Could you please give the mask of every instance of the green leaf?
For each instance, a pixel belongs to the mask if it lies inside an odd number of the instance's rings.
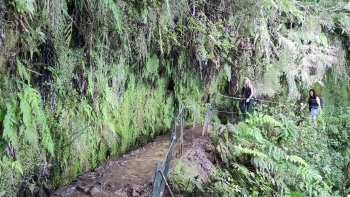
[[[19,161],[16,161],[12,163],[12,168],[15,169],[16,169],[23,175],[22,165],[21,165]]]
[[[226,62],[224,65],[224,69],[226,76],[229,82],[230,80],[231,82],[231,74],[232,76],[231,68]]]
[[[32,131],[32,130],[27,128],[27,129],[24,130],[24,139],[30,143],[33,147],[33,148],[38,149],[38,138],[37,133]]]
[[[319,37],[323,45],[324,46],[328,48],[328,41],[326,35],[324,33],[320,33]]]
[[[7,191],[1,191],[0,193],[0,197],[1,197],[5,196],[6,192]],[[0,178],[1,176],[1,171],[0,173]]]
[[[19,75],[22,79],[22,80],[24,79],[28,81],[29,83],[30,79],[30,76],[25,67],[17,58],[16,60],[17,70]]]
[[[23,118],[23,122],[24,124],[27,128],[31,126],[31,121],[32,123],[31,116],[32,116],[31,113],[31,109],[29,104],[22,93],[18,93],[18,97],[20,98],[20,110],[23,117],[21,118]]]
[[[15,147],[17,144],[17,134],[15,128],[17,122],[13,107],[10,103],[6,103],[7,109],[5,117],[3,123],[3,129],[4,127],[2,138],[3,138],[8,142],[12,142]]]
[[[35,0],[26,0],[26,8],[27,12],[28,12],[33,15],[36,9],[35,8]]]

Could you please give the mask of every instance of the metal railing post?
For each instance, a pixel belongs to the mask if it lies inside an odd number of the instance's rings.
[[[166,160],[164,166],[163,174],[166,180],[170,166],[170,164],[172,157],[172,153],[175,145],[176,137],[176,120],[175,118],[173,129],[172,137],[169,149],[168,154],[166,157]],[[165,181],[163,179],[161,182],[160,191],[162,192],[164,189],[165,185]]]
[[[192,141],[193,141],[195,136],[193,135],[195,135],[194,131],[195,133],[195,125],[196,121],[197,109],[197,105],[194,105],[194,117],[193,121],[192,136]]]
[[[181,113],[180,118],[181,118],[180,125],[181,130],[180,141],[180,154],[182,158],[183,155],[183,132],[184,124],[183,126],[184,122],[184,109],[185,109],[183,105],[182,105],[180,113]]]
[[[158,161],[156,168],[154,181],[153,186],[152,197],[160,197],[161,190],[162,176],[161,172],[162,168],[162,166]]]
[[[207,105],[206,110],[206,114],[204,123],[202,132],[202,136],[204,136],[205,135],[206,127],[208,123],[208,120],[209,116],[208,118],[209,109],[209,105]]]

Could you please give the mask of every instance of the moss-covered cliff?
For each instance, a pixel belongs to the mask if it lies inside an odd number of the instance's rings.
[[[349,92],[348,41],[350,30],[349,17],[350,3],[326,1],[319,2],[286,0],[278,1],[220,1],[202,0],[186,1],[124,0],[103,0],[99,1],[83,0],[0,0],[0,95],[1,150],[0,155],[0,193],[13,196],[17,193],[28,195],[43,187],[48,194],[55,187],[69,182],[82,172],[90,170],[106,159],[114,157],[143,144],[170,127],[172,117],[180,104],[208,102],[212,93],[234,94],[238,92],[242,76],[249,76],[255,84],[258,95],[273,97],[278,100],[297,101],[312,85],[317,87],[330,105],[349,105]],[[332,96],[341,94],[341,99]],[[333,84],[338,84],[336,89]]]

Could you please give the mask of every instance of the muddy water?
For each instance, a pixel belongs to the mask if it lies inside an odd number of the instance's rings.
[[[152,142],[143,147],[114,160],[109,161],[90,172],[80,176],[70,184],[58,189],[50,197],[87,197],[85,196],[107,197],[116,196],[114,197],[145,196],[151,196],[152,184],[157,162],[163,163],[164,161],[170,145],[170,139],[171,133],[169,132],[165,135],[159,136]],[[184,135],[183,154],[191,143],[192,135],[192,126],[188,126],[184,128]],[[180,128],[177,128],[177,139],[173,154],[172,165],[180,156],[180,141],[178,140],[180,135]],[[199,126],[195,128],[195,139],[201,136],[203,127]]]

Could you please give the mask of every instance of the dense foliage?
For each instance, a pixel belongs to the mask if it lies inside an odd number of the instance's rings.
[[[170,127],[170,122],[177,107],[183,104],[207,102],[214,93],[227,93],[232,95],[238,92],[242,76],[247,75],[253,80],[258,95],[272,97],[278,101],[294,101],[305,98],[309,87],[316,86],[323,95],[326,104],[337,107],[349,104],[349,77],[348,57],[350,25],[349,20],[350,4],[345,1],[332,1],[258,0],[248,1],[180,0],[176,1],[164,0],[99,0],[0,0],[0,121],[1,125],[0,156],[0,196],[33,195],[43,188],[47,194],[58,186],[68,183],[81,173],[95,167],[107,158],[114,157],[147,142]],[[330,191],[327,187],[336,186],[338,191],[344,192],[336,183],[347,178],[339,175],[335,178],[321,181],[313,191],[326,193]],[[272,162],[292,163],[292,167],[299,166],[306,172],[311,172],[305,166],[314,163],[301,156],[286,160],[276,157]],[[264,147],[275,147],[269,139],[259,138],[257,154],[271,158]],[[348,131],[344,125],[336,129],[343,136],[333,142],[344,145]],[[330,157],[337,160],[340,166],[330,166],[339,174],[347,159],[342,156]],[[281,166],[267,169],[256,163],[262,182],[264,170],[282,172]],[[237,156],[255,156],[245,147],[237,148]],[[311,178],[294,190],[301,190],[316,178],[310,173]],[[344,154],[343,149],[334,149],[333,155]],[[285,192],[285,185],[275,185],[280,189],[273,191]],[[283,155],[298,155],[297,150],[291,150]],[[344,121],[348,118],[344,115],[344,120],[328,118],[324,121]],[[252,123],[253,128],[261,127]]]
[[[317,125],[312,121],[303,120],[298,116],[293,115],[297,109],[292,106],[284,106],[289,103],[284,103],[274,107],[263,106],[267,109],[263,111],[256,109],[256,113],[245,122],[221,124],[219,119],[214,116],[214,126],[211,136],[211,147],[217,167],[209,182],[204,183],[196,178],[197,174],[189,173],[195,171],[180,163],[175,169],[175,176],[170,178],[176,192],[182,193],[186,196],[304,196],[346,196],[350,191],[349,171],[350,159],[349,137],[348,133],[350,116],[348,110],[338,109],[327,110],[318,118]]]

